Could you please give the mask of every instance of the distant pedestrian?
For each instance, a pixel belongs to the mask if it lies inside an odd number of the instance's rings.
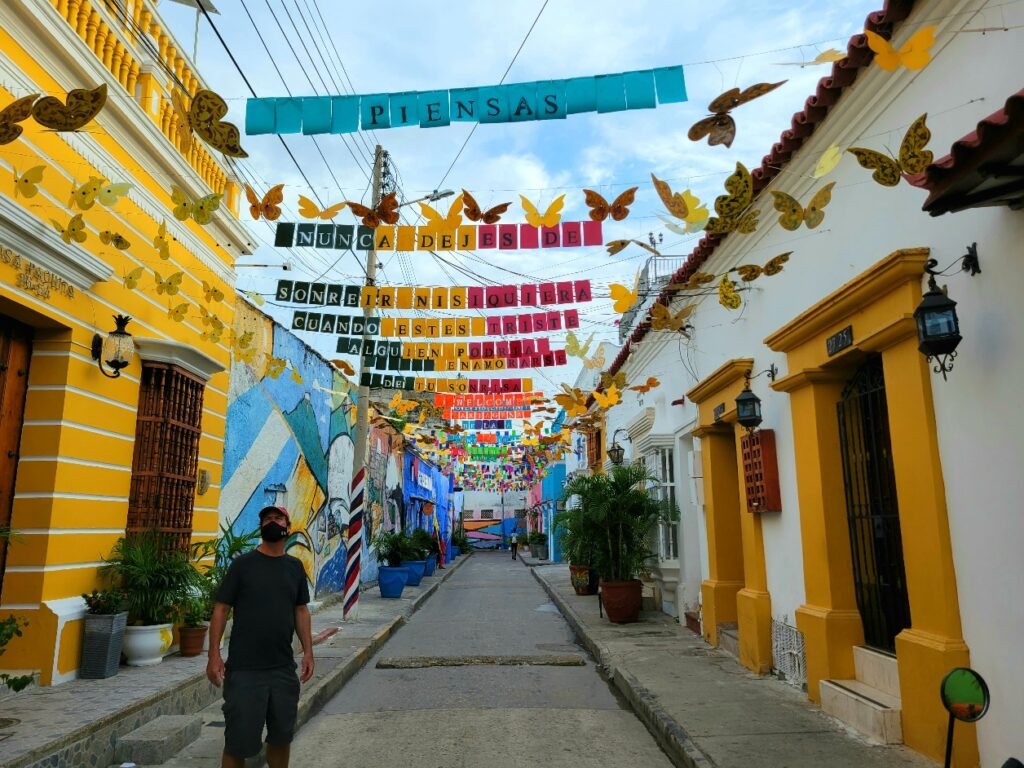
[[[207,677],[216,687],[224,687],[225,743],[221,768],[244,768],[245,759],[260,753],[264,724],[267,729],[267,768],[287,768],[295,728],[300,686],[312,677],[314,670],[308,588],[302,561],[285,553],[285,541],[290,529],[290,516],[283,507],[267,506],[259,514],[262,543],[254,550],[238,557],[233,561],[216,595],[216,604],[211,621]],[[220,642],[228,615],[232,608],[234,621],[226,665],[220,654]],[[291,643],[295,633],[299,638],[304,651],[298,676]]]
[[[514,534],[511,538],[511,543],[512,559],[515,560],[517,559],[518,542],[518,536]]]

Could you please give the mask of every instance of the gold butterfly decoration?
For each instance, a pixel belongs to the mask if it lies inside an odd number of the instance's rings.
[[[781,213],[778,223],[786,230],[793,231],[799,228],[802,223],[806,224],[808,229],[814,229],[823,222],[825,215],[824,208],[831,200],[831,192],[836,182],[830,182],[819,189],[813,196],[805,209],[796,199],[784,192],[771,191],[774,208]]]
[[[524,196],[520,195],[521,202],[527,222],[530,226],[537,227],[554,227],[561,221],[561,212],[564,206],[564,201],[565,195],[563,194],[554,199],[542,215],[536,206]]]
[[[838,165],[845,151],[836,144],[832,144],[821,156],[811,176],[816,179],[823,177],[832,171]]]
[[[606,361],[605,348],[601,346],[592,358],[583,358],[583,365],[589,369],[599,370],[604,366]]]
[[[936,26],[929,26],[919,30],[910,37],[904,45],[897,50],[890,42],[873,31],[865,30],[869,48],[875,53],[875,59],[881,68],[886,71],[894,71],[902,66],[910,70],[919,70],[928,64],[931,59],[930,48],[935,44],[935,34]]]
[[[750,282],[756,279],[761,275],[770,276],[777,274],[782,271],[784,265],[788,260],[792,252],[785,252],[771,259],[763,266],[749,264],[736,267],[733,271],[737,272],[744,282]]]
[[[660,386],[660,381],[656,377],[650,376],[644,384],[627,387],[629,390],[639,392],[637,393],[645,394],[652,390],[652,389]]]
[[[236,349],[236,357],[241,361],[250,364],[254,363],[256,350],[253,346],[245,349]]]
[[[875,169],[871,178],[881,185],[890,187],[897,186],[902,174],[914,175],[921,172],[933,162],[934,154],[925,148],[932,135],[926,125],[927,114],[923,114],[913,122],[903,138],[897,158],[891,158],[875,150],[857,147],[851,147],[846,151],[854,155],[860,165],[867,169]]]
[[[633,239],[626,239],[622,240],[617,240],[609,241],[606,245],[607,252],[611,255],[615,255],[622,251],[630,244],[635,244],[656,256],[661,256],[660,252],[654,247],[639,240]]]
[[[688,189],[680,193],[674,193],[666,182],[659,179],[652,173],[652,181],[659,196],[669,213],[676,218],[685,222],[685,226],[681,227],[660,217],[669,229],[678,234],[682,235],[694,233],[703,229],[709,216],[708,208],[702,205],[699,199]]]
[[[231,329],[229,338],[231,348],[238,350],[245,350],[249,348],[252,343],[254,336],[254,331],[247,331],[238,336],[234,329]]]
[[[602,372],[600,377],[601,385],[606,391],[610,387],[614,386],[621,390],[627,386],[626,375],[624,371],[620,371],[613,375],[606,372]]]
[[[298,211],[301,216],[305,218],[312,219],[318,218],[324,220],[329,220],[334,218],[348,204],[344,201],[322,209],[312,200],[300,194],[298,197],[299,206]]]
[[[741,92],[739,88],[733,88],[716,97],[709,105],[708,109],[712,114],[696,122],[689,130],[687,136],[694,141],[699,141],[707,136],[709,145],[723,144],[729,148],[735,138],[736,128],[735,121],[729,113],[732,109],[770,92],[783,84],[786,80],[775,83],[758,83],[747,88]]]
[[[422,202],[419,203],[422,213],[427,222],[427,226],[435,227],[440,230],[448,231],[453,230],[462,223],[463,195],[458,195],[452,203],[447,213],[443,216],[434,208],[426,203]]]
[[[97,195],[105,180],[98,177],[90,176],[87,180],[80,185],[72,184],[71,195],[69,201],[69,208],[77,208],[81,210],[88,210],[92,208],[95,203]]]
[[[614,384],[603,393],[599,391],[595,390],[591,393],[598,405],[602,410],[606,410],[621,402],[619,392]]]
[[[846,53],[833,48],[830,48],[817,54],[814,59],[809,61],[793,62],[775,62],[776,65],[780,65],[805,67],[835,62],[846,58]]]
[[[182,322],[186,316],[187,311],[190,306],[188,302],[184,302],[173,307],[173,309],[169,304],[168,311],[168,317],[175,322]]]
[[[372,208],[348,200],[347,204],[353,215],[360,218],[363,225],[374,228],[384,224],[393,225],[398,222],[400,215],[398,211],[399,205],[396,192],[393,191],[383,196],[378,204]]]
[[[13,167],[14,185],[14,197],[32,198],[38,194],[38,184],[41,182],[46,166],[40,165],[28,169],[23,173],[19,175],[17,169]]]
[[[638,291],[629,289],[622,285],[618,284],[612,284],[609,286],[610,296],[613,301],[613,309],[616,313],[623,314],[629,310],[637,301],[638,297]]]
[[[491,207],[485,211],[481,209],[474,197],[467,191],[463,188],[462,193],[462,197],[464,201],[464,211],[467,219],[474,222],[482,222],[486,224],[493,224],[498,222],[503,214],[508,210],[511,202],[504,203]]]
[[[217,319],[215,314],[210,312],[204,306],[199,306],[199,310],[201,314],[201,321],[204,326],[208,326],[216,319]]]
[[[583,416],[587,411],[586,396],[579,388],[570,388],[566,384],[562,384],[563,393],[557,394],[554,397],[556,403],[566,411],[567,417],[571,418],[577,416]]]
[[[153,245],[157,250],[159,257],[163,260],[169,260],[170,256],[169,242],[167,236],[167,230],[166,221],[162,221],[157,233],[153,240]]]
[[[283,193],[284,183],[278,184],[272,187],[261,197],[246,183],[244,185],[247,199],[250,205],[250,214],[254,220],[258,220],[262,217],[270,222],[280,218],[282,211],[278,204],[283,202],[284,197]]]
[[[158,294],[176,295],[179,291],[183,276],[183,272],[179,271],[172,274],[165,280],[159,273],[154,270],[154,274],[156,282],[156,289]]]
[[[212,220],[213,213],[219,209],[224,194],[216,193],[205,196],[196,201],[192,200],[185,192],[176,186],[172,186],[171,198],[175,205],[172,212],[175,218],[180,221],[186,221],[191,217],[197,224],[204,225],[209,224]]]
[[[126,289],[136,289],[144,271],[144,267],[141,266],[126,273],[123,277],[123,283]]]
[[[401,416],[403,416],[418,406],[418,402],[409,400],[404,400],[400,392],[396,392],[389,404],[388,408],[396,411]]]
[[[270,357],[267,361],[266,366],[266,375],[273,379],[277,379],[283,371],[287,363],[287,360],[274,357]]]
[[[664,305],[656,302],[651,309],[651,328],[656,331],[665,330],[676,332],[684,331],[686,327],[686,321],[696,308],[696,304],[687,305],[674,314]]]
[[[594,333],[591,334],[585,343],[581,345],[573,330],[567,331],[565,351],[567,355],[573,356],[581,358],[585,358],[590,348],[594,338]]]
[[[179,137],[186,152],[191,148],[193,132],[209,145],[226,155],[239,158],[245,158],[249,156],[240,145],[240,131],[236,125],[222,120],[228,111],[227,104],[221,96],[211,90],[201,89],[192,97],[191,104],[186,107],[183,95],[177,91],[172,91],[172,104],[178,118],[177,128]]]
[[[215,315],[208,313],[203,310],[203,321],[204,325],[209,327],[200,336],[204,341],[208,341],[212,343],[219,343],[225,329],[224,323]]]
[[[125,250],[131,246],[129,241],[119,233],[106,230],[99,232],[99,237],[102,243],[112,246],[120,250]]]
[[[62,240],[69,245],[72,241],[80,243],[84,242],[87,238],[87,234],[84,221],[82,214],[77,214],[70,219],[67,227],[63,227],[56,221],[51,219],[51,223],[60,234]]]
[[[610,203],[600,194],[592,190],[584,189],[585,203],[590,209],[589,216],[593,221],[604,221],[610,216],[615,221],[624,220],[630,213],[628,206],[633,204],[638,187],[634,186],[624,191]]]
[[[738,309],[741,305],[741,298],[736,289],[736,284],[728,278],[728,275],[723,275],[719,284],[719,300],[720,304],[728,309]]]
[[[686,283],[681,286],[672,286],[679,289],[686,290],[693,290],[710,283],[715,280],[715,275],[708,273],[696,272],[688,279]]]
[[[27,119],[32,113],[32,104],[39,98],[39,94],[35,93],[16,99],[0,111],[0,145],[11,143],[23,133],[23,127],[17,124]]]
[[[44,96],[33,103],[31,113],[36,122],[45,127],[60,132],[76,131],[82,128],[96,117],[107,101],[107,85],[103,83],[93,89],[74,89],[68,92],[65,101],[53,96]]]
[[[755,231],[758,223],[759,209],[749,207],[753,198],[753,181],[750,173],[742,163],[737,162],[736,171],[727,178],[724,185],[728,194],[719,196],[715,199],[714,206],[717,216],[709,219],[705,227],[706,231],[711,234],[722,234],[735,231],[746,235]]]
[[[218,288],[210,284],[203,280],[202,282],[204,294],[204,300],[207,302],[221,302],[224,298],[224,293]]]

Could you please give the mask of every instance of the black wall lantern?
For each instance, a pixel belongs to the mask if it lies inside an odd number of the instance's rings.
[[[611,446],[607,448],[607,456],[614,466],[621,466],[624,460],[624,448],[617,443],[616,438],[619,432],[626,432],[628,437],[628,431],[622,428],[618,428],[613,435],[613,441]]]
[[[116,329],[110,332],[105,338],[99,334],[95,334],[92,340],[91,353],[93,359],[97,360],[101,372],[105,376],[112,378],[120,377],[121,370],[129,365],[135,350],[132,335],[125,330],[131,319],[128,315],[114,315]],[[109,374],[103,367],[104,360],[113,372]]]
[[[929,275],[928,289],[914,313],[919,341],[919,351],[925,355],[929,362],[934,362],[933,372],[942,374],[944,381],[952,368],[956,353],[956,348],[962,339],[955,307],[957,303],[949,298],[944,287],[940,289],[934,277],[945,273],[936,271],[937,260],[930,259],[925,263],[924,270]],[[960,259],[962,271],[969,271],[972,276],[981,272],[977,257],[976,242],[968,247],[967,253]]]
[[[762,421],[761,406],[761,400],[750,390],[750,380],[766,373],[770,380],[774,381],[779,370],[773,363],[769,368],[756,374],[752,375],[748,372],[746,375],[744,388],[735,400],[738,423],[750,431],[756,429]]]

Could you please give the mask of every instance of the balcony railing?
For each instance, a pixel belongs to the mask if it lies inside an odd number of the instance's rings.
[[[632,331],[638,318],[643,316],[647,309],[653,304],[661,290],[670,283],[672,277],[685,262],[686,256],[653,256],[648,259],[641,271],[638,286],[638,302],[622,315],[619,327],[619,343],[623,343]]]

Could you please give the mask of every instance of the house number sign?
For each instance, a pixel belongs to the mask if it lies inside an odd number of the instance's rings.
[[[54,273],[40,267],[8,248],[0,246],[0,262],[13,268],[17,273],[15,286],[44,300],[50,300],[51,294],[55,292],[70,299],[74,299],[74,286]]]
[[[849,325],[826,339],[826,347],[828,356],[833,356],[839,352],[851,346],[853,342],[853,336],[852,325]]]

